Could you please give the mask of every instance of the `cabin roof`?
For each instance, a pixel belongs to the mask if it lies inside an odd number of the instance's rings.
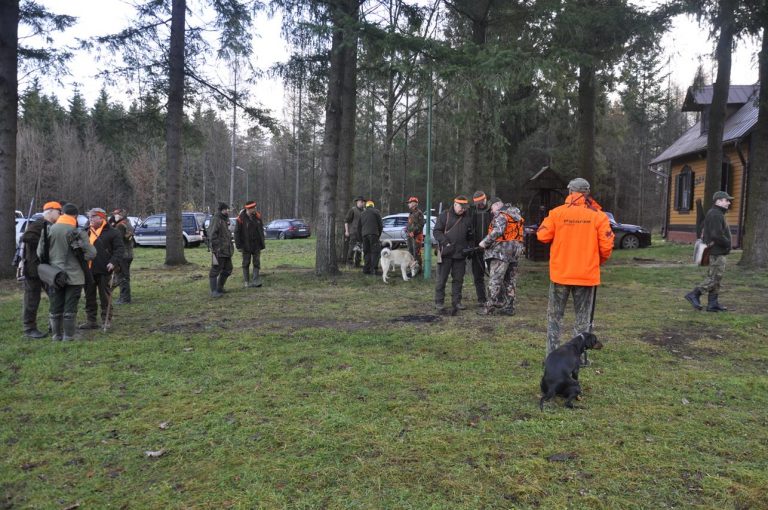
[[[743,106],[726,120],[723,133],[723,144],[732,143],[745,137],[756,125],[758,116],[757,93],[759,89],[758,85],[749,86],[752,94],[743,99]],[[648,165],[655,165],[683,156],[706,150],[708,134],[707,132],[701,133],[701,120],[687,130],[687,131],[670,146],[652,160]],[[743,86],[734,86],[740,88]]]

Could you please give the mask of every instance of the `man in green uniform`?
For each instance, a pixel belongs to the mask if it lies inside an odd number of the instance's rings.
[[[226,281],[231,274],[233,270],[232,258],[234,250],[231,234],[229,230],[229,206],[224,203],[220,203],[218,207],[218,211],[212,218],[208,229],[208,233],[210,245],[210,250],[212,254],[212,265],[209,274],[209,281],[211,293],[211,297],[218,298],[223,295]]]
[[[712,312],[728,311],[725,307],[721,306],[718,301],[720,287],[726,264],[726,257],[729,253],[732,245],[730,229],[725,217],[725,214],[730,206],[733,199],[727,192],[719,191],[713,194],[714,205],[707,213],[704,220],[702,235],[704,243],[710,248],[710,262],[706,279],[689,293],[684,296],[697,311],[703,309],[700,299],[703,292],[708,292],[708,298],[707,311]]]

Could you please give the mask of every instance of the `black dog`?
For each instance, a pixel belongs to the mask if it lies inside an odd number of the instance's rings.
[[[582,392],[578,379],[581,356],[587,349],[600,349],[604,346],[599,342],[594,334],[585,332],[578,335],[548,355],[544,363],[544,373],[540,385],[542,396],[540,400],[540,408],[543,412],[543,404],[556,395],[566,398],[565,406],[573,409],[573,400]]]

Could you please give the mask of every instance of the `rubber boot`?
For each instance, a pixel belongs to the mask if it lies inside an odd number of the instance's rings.
[[[51,330],[52,340],[57,341],[61,341],[63,338],[63,314],[49,314],[49,323]]]
[[[251,287],[249,267],[243,267],[242,270],[243,271],[244,287]]]
[[[75,339],[76,329],[75,322],[76,324],[76,313],[65,313],[63,316],[63,341],[71,341]]]
[[[209,277],[209,281],[211,293],[211,297],[214,298],[218,298],[222,297],[222,293],[218,291],[218,277]]]
[[[229,276],[230,275],[220,274],[218,278],[217,289],[218,292],[223,295],[225,291],[224,287]]]
[[[262,286],[263,283],[260,277],[260,269],[254,269],[253,276],[253,278],[249,286],[257,288]]]
[[[116,304],[114,305],[131,304],[131,296],[130,281],[126,278],[121,281],[119,285],[120,293],[120,298],[112,304]]]
[[[718,294],[709,292],[708,299],[707,312],[723,312],[727,311],[727,308],[720,305],[718,301]]]
[[[697,310],[702,310],[703,306],[700,301],[700,299],[702,292],[697,288],[685,295],[685,299],[690,302],[693,307]]]

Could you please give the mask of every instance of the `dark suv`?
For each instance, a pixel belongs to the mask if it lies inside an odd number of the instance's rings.
[[[166,214],[156,214],[150,216],[145,219],[135,228],[134,239],[137,245],[142,246],[166,246]],[[198,222],[197,217],[199,213],[185,212],[182,215],[182,232],[185,247],[194,247],[199,246],[203,239],[202,230],[202,224]]]

